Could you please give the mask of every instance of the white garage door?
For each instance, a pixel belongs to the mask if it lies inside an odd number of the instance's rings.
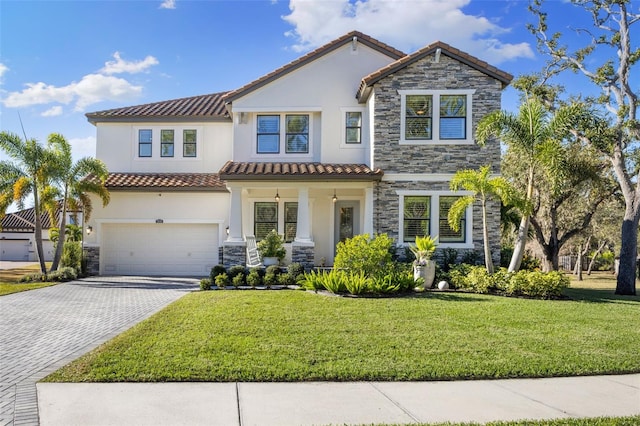
[[[9,261],[29,261],[29,240],[8,240],[0,240],[0,260]]]
[[[214,224],[168,224],[103,224],[102,229],[101,262],[103,274],[181,276],[207,276],[213,266],[218,263],[218,226]]]

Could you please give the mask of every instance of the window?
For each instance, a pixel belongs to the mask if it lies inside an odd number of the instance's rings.
[[[348,144],[361,144],[362,118],[362,112],[346,112],[346,129],[345,142]]]
[[[297,231],[297,220],[298,202],[284,202],[284,238],[286,243],[291,242],[295,239]]]
[[[466,220],[464,216],[461,218],[458,231],[453,230],[449,225],[448,220],[448,214],[451,207],[460,197],[456,196],[439,196],[439,241],[443,243],[450,242],[465,242]]]
[[[442,95],[440,98],[440,139],[466,139],[466,95]]]
[[[430,234],[430,196],[405,196],[404,199],[403,228],[403,242],[414,242],[416,236],[424,236]]]
[[[138,132],[138,143],[139,151],[138,153],[139,157],[152,157],[152,129],[140,129]]]
[[[475,90],[401,90],[401,134],[400,143],[409,144],[433,143],[448,144],[473,144],[471,124],[472,96]]]
[[[285,115],[286,125],[286,153],[309,153],[309,115]]]
[[[258,115],[257,120],[257,153],[280,153],[280,115]]]
[[[428,140],[432,139],[432,123],[433,97],[430,95],[406,95],[405,120],[405,139],[419,139]]]
[[[261,240],[272,230],[278,230],[278,202],[256,202],[254,206],[254,234],[257,241]]]
[[[174,157],[174,130],[161,130],[161,157]]]
[[[196,157],[197,149],[196,145],[197,141],[197,131],[194,129],[184,129],[183,132],[183,157]]]
[[[400,211],[399,216],[399,233],[402,243],[413,243],[416,236],[422,236],[429,235],[433,237],[438,237],[438,241],[441,247],[462,248],[474,248],[474,243],[472,238],[473,232],[472,223],[473,206],[469,206],[461,218],[458,231],[454,231],[448,224],[448,214],[454,203],[462,197],[471,194],[466,191],[461,191],[454,193],[447,191],[430,191],[398,190]]]

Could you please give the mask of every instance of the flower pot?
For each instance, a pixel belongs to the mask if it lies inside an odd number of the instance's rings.
[[[421,277],[424,281],[424,288],[430,288],[434,282],[435,276],[435,262],[431,260],[427,260],[425,265],[418,265],[414,266],[414,280]]]
[[[279,261],[277,257],[264,257],[263,260],[263,265],[266,267],[273,265],[278,265],[279,263]]]

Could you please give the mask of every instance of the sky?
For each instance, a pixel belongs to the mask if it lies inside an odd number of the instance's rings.
[[[50,133],[62,133],[72,145],[75,159],[95,155],[96,130],[84,116],[88,112],[231,90],[241,86],[352,30],[359,30],[408,54],[439,39],[516,76],[541,70],[546,59],[537,52],[535,39],[525,27],[535,19],[527,10],[528,1],[494,0],[212,0],[58,1],[0,0],[0,129],[45,142]],[[547,1],[550,27],[565,34],[569,42],[575,34],[575,28],[590,26],[589,17],[564,0]],[[503,108],[516,112],[518,103],[517,93],[509,88],[503,93]],[[589,87],[580,77],[568,77],[565,82],[568,89],[579,93]]]

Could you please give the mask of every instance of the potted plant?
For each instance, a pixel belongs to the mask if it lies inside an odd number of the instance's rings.
[[[431,287],[435,278],[435,262],[431,258],[437,247],[437,237],[433,238],[429,236],[420,237],[416,235],[415,244],[410,244],[409,247],[415,258],[413,263],[414,271],[414,279],[422,278],[424,281],[424,287],[429,288]]]
[[[284,240],[282,236],[278,234],[276,230],[271,230],[257,245],[257,249],[261,256],[264,266],[277,265],[285,257],[286,253],[284,246]]]

